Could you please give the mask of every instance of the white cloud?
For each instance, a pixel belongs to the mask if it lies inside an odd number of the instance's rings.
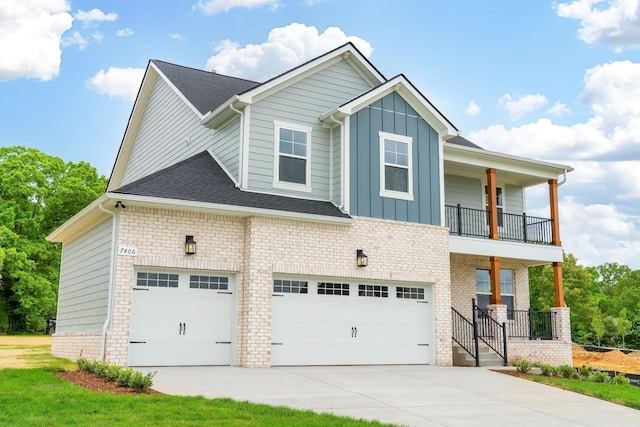
[[[101,42],[104,38],[104,34],[100,32],[94,32],[92,35],[92,39],[97,42]]]
[[[640,47],[640,8],[637,0],[576,0],[569,3],[561,3],[556,6],[557,14],[562,17],[581,20],[581,27],[578,32],[579,38],[588,44],[599,44],[610,45],[618,52],[628,49]]]
[[[82,51],[87,47],[88,42],[79,32],[75,31],[69,36],[67,36],[62,39],[61,45],[64,47],[74,46],[78,46]]]
[[[535,110],[547,104],[547,100],[543,95],[537,94],[531,94],[519,97],[515,99],[509,94],[504,94],[499,100],[499,105],[508,111],[511,120],[514,121],[520,119],[526,114]]]
[[[569,113],[569,110],[566,104],[560,103],[558,100],[548,111],[547,109],[547,114],[558,116],[562,116]]]
[[[250,9],[263,6],[269,6],[271,10],[276,10],[281,5],[279,0],[200,0],[195,7],[207,15],[212,15],[223,12],[226,12],[234,8],[243,8]]]
[[[172,39],[180,41],[184,41],[186,40],[184,36],[178,33],[173,33],[168,36]]]
[[[70,5],[64,0],[1,0],[0,5],[0,52],[2,52],[0,60],[0,81],[6,81],[18,78],[35,78],[45,81],[55,78],[59,73],[61,62],[61,41],[63,33],[72,26],[72,17],[69,11]]]
[[[478,115],[479,113],[480,115],[480,107],[476,102],[472,100],[468,105],[465,110],[465,113],[473,117]]]
[[[134,31],[130,28],[126,27],[128,28],[121,29],[116,31],[116,36],[119,37],[125,37],[130,36],[134,34]]]
[[[102,10],[95,8],[89,11],[85,11],[79,10],[74,16],[75,19],[83,23],[85,26],[97,21],[108,21],[112,22],[118,19],[117,13],[109,13],[105,14]]]
[[[638,269],[638,259],[640,259],[640,228],[637,216],[626,214],[619,205],[594,203],[590,204],[580,203],[572,197],[566,196],[560,202],[561,239],[565,250],[575,255],[580,263],[584,265],[597,265],[614,261]]]
[[[330,27],[320,34],[316,27],[297,23],[293,23],[287,26],[274,29],[270,31],[267,41],[261,44],[251,44],[241,47],[235,42],[225,39],[216,46],[216,55],[209,57],[205,68],[224,74],[259,80],[263,80],[276,75],[350,41],[366,56],[372,55],[373,49],[370,43],[356,36],[347,36],[339,27]]]
[[[110,67],[107,71],[101,70],[88,81],[88,86],[98,93],[108,95],[111,97],[123,97],[131,100],[135,99],[144,74],[145,69],[137,68],[124,68]]]

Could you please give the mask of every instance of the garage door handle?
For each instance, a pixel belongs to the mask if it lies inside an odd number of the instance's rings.
[[[356,338],[357,336],[358,330],[357,332],[357,327],[352,327],[352,338]]]

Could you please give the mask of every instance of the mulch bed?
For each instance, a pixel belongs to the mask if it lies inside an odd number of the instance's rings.
[[[98,392],[106,392],[114,394],[126,394],[133,395],[146,394],[150,395],[159,394],[163,394],[152,389],[149,389],[144,392],[140,393],[129,387],[120,386],[114,381],[104,378],[100,378],[92,373],[84,371],[76,371],[72,372],[56,372],[55,375],[66,381],[85,388],[91,391]]]

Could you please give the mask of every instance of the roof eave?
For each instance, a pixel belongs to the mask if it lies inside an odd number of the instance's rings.
[[[251,216],[263,216],[288,219],[292,219],[304,221],[330,223],[335,224],[350,224],[354,222],[353,218],[349,217],[336,217],[324,215],[302,213],[232,205],[193,201],[128,194],[118,193],[108,193],[109,198],[141,206],[187,211],[213,213],[222,215],[246,217]]]

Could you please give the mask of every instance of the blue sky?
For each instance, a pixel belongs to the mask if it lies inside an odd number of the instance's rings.
[[[548,0],[524,1],[502,0],[398,0],[394,2],[362,0],[192,0],[163,2],[147,0],[123,1],[3,0],[0,6],[0,144],[34,147],[68,161],[86,161],[108,176],[121,141],[143,71],[149,59],[159,59],[201,69],[215,69],[220,73],[261,80],[290,68],[351,39],[387,78],[403,72],[461,131],[462,135],[487,149],[570,165],[576,169],[560,189],[563,244],[585,266],[615,261],[640,269],[640,7],[637,0]],[[527,201],[529,214],[549,217],[547,188],[529,190]]]

